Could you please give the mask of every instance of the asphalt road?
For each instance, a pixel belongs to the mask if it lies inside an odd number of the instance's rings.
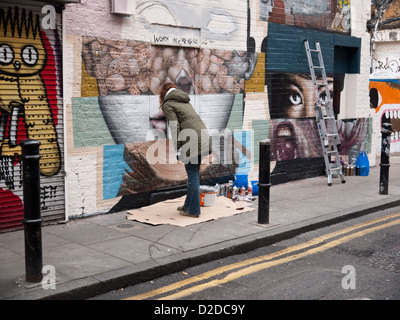
[[[107,293],[94,298],[94,300],[147,300],[163,299],[172,300],[196,300],[196,307],[189,310],[179,309],[169,309],[167,304],[151,304],[151,312],[157,313],[176,312],[179,317],[193,313],[219,312],[226,314],[245,312],[239,308],[252,300],[400,300],[400,207],[396,207],[328,227],[320,229],[243,254],[234,256],[197,266],[178,273],[169,275],[140,284]],[[229,305],[229,309],[217,309],[220,305]],[[219,300],[235,301],[229,304],[225,301],[221,304]]]

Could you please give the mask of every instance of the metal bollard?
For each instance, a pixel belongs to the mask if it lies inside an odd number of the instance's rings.
[[[42,255],[42,237],[41,226],[42,222],[40,204],[40,172],[39,161],[41,157],[39,154],[39,150],[40,142],[35,140],[28,139],[21,142],[22,152],[23,176],[23,192],[24,214],[23,225],[24,223],[25,241],[25,258],[26,280],[28,282],[41,282],[43,277],[42,272],[42,266],[43,262]]]
[[[380,175],[380,179],[379,194],[388,195],[389,170],[390,164],[389,165],[390,147],[390,136],[393,132],[390,123],[383,123],[381,132],[382,136],[381,147],[381,152]]]
[[[258,187],[259,185],[258,208],[258,224],[269,224],[269,213],[270,191],[270,140],[268,139],[266,140],[260,141],[259,162],[259,180]]]

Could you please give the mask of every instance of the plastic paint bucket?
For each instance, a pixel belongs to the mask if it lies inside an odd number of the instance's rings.
[[[258,181],[253,181],[252,179],[251,183],[252,187],[252,195],[258,195],[259,192]]]
[[[206,207],[210,207],[215,205],[216,199],[216,192],[200,192],[200,206]]]

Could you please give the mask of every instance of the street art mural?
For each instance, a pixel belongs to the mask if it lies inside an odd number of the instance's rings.
[[[22,193],[21,152],[20,142],[26,139],[33,139],[40,142],[40,174],[46,177],[51,177],[59,173],[61,166],[61,157],[58,137],[56,130],[58,123],[57,89],[55,59],[52,46],[46,33],[40,29],[39,15],[18,7],[13,8],[0,8],[0,187],[0,216],[0,228],[20,224],[22,215],[22,202],[20,197]],[[45,212],[47,208],[44,204],[42,208]]]
[[[315,119],[314,104],[316,100],[311,77],[310,74],[271,74],[269,88],[270,104],[271,126],[272,154],[273,159],[280,161],[301,158],[310,158],[319,156],[322,153],[320,140]],[[324,99],[325,93],[325,89],[321,86],[320,90],[321,94],[321,99]],[[332,80],[330,82],[333,88]]]
[[[335,7],[334,2],[305,0],[300,1],[296,0],[259,0],[260,4],[260,20],[273,23],[277,23],[301,27],[308,28],[328,29],[340,32],[349,33],[350,31],[351,22],[350,0],[338,0]]]
[[[271,130],[270,130],[272,158],[278,161],[305,158],[310,158],[322,156],[322,149],[319,135],[315,119],[314,105],[316,101],[312,80],[310,74],[271,74],[271,80],[269,88],[270,100]],[[368,130],[369,122],[365,119],[350,119],[348,120],[337,120],[337,125],[340,139],[342,143],[339,149],[339,153],[343,155],[348,155],[351,149],[359,150],[368,148],[365,140],[368,136]],[[326,97],[325,88],[320,85],[319,92],[319,98],[323,101]],[[333,78],[328,78],[331,96],[333,96]]]
[[[46,39],[46,34],[40,31],[38,15],[34,18],[32,12],[28,13],[23,9],[20,15],[17,7],[14,11],[10,8],[6,13],[3,8],[0,13],[0,21],[1,25],[0,38],[0,106],[1,111],[0,126],[1,156],[13,156],[22,154],[18,143],[27,138],[41,141],[40,151],[42,158],[40,165],[41,175],[54,175],[59,171],[61,160],[55,127],[57,119],[54,115],[57,111],[56,106],[52,106],[47,94],[45,81],[50,76],[44,71],[49,60],[48,57],[49,43]]]
[[[396,152],[400,152],[400,80],[393,79],[395,80],[370,80],[370,98],[371,106],[375,111],[377,113],[379,121],[379,128],[381,131],[383,123],[391,123],[393,132],[391,135],[391,147],[390,149],[391,153]]]
[[[276,57],[277,64],[267,57],[277,49],[273,46],[278,40],[267,22],[281,26],[285,24],[298,27],[298,34],[307,34],[321,28],[330,36],[333,32],[348,33],[350,1],[321,1],[316,4],[311,1],[241,1],[237,0],[205,1],[191,0],[185,2],[185,8],[177,0],[139,1],[135,5],[135,17],[125,19],[121,27],[122,34],[132,37],[103,37],[101,33],[83,34],[79,37],[81,72],[76,82],[80,82],[80,95],[71,99],[72,136],[74,153],[79,156],[96,154],[97,172],[96,204],[107,208],[129,196],[152,192],[185,184],[186,175],[182,163],[152,163],[147,157],[149,150],[157,150],[159,158],[169,159],[173,150],[165,118],[159,107],[158,90],[165,82],[173,82],[182,90],[189,94],[192,104],[213,135],[231,134],[230,145],[224,135],[216,145],[220,151],[227,144],[234,162],[221,164],[221,151],[204,160],[201,169],[202,182],[213,178],[232,179],[234,172],[251,173],[258,161],[258,142],[267,138],[271,138],[272,158],[280,172],[285,171],[286,179],[274,179],[276,183],[302,178],[293,168],[313,176],[321,174],[322,153],[313,110],[315,99],[308,71],[295,71],[291,53],[298,49],[284,46],[285,55]],[[368,145],[370,122],[365,119],[350,119],[338,123],[343,140],[342,153]],[[267,38],[276,40],[271,47],[263,47],[261,43]],[[85,207],[79,203],[74,207],[75,213]],[[307,166],[297,166],[299,160]]]
[[[283,180],[291,180],[308,174],[305,171],[320,168],[324,168],[322,162],[317,160],[322,154],[322,148],[315,118],[314,106],[316,99],[310,74],[285,74],[271,74],[269,84],[269,94],[271,122],[270,127],[271,149],[271,159],[278,162],[274,172],[281,175]],[[348,156],[350,151],[370,150],[370,138],[372,123],[367,119],[341,119],[336,121],[341,144],[338,149],[340,155]],[[325,90],[322,85],[319,90],[320,94],[319,99],[325,100]],[[333,97],[333,78],[328,78],[331,93]],[[303,160],[310,159],[308,163]]]
[[[262,49],[265,53],[267,62],[265,78],[268,92],[270,123],[269,135],[271,140],[271,158],[277,162],[271,177],[279,181],[288,181],[324,173],[325,166],[322,157],[322,149],[315,117],[314,105],[317,99],[315,94],[307,60],[303,41],[306,37],[313,44],[317,39],[321,43],[323,54],[326,53],[325,65],[328,75],[328,81],[331,97],[337,96],[334,91],[334,80],[332,76],[335,62],[334,55],[329,53],[334,51],[334,45],[329,33],[313,30],[305,30],[300,28],[278,24],[270,24],[268,35],[264,40]],[[370,137],[372,130],[372,122],[368,119],[338,119],[337,125],[341,142],[339,154],[346,157],[351,150],[357,151],[364,150],[368,152],[371,146]],[[319,99],[323,101],[326,97],[324,85],[318,87]],[[316,81],[323,84],[322,77]]]
[[[245,81],[250,78],[255,67],[251,65],[247,52],[222,50],[158,46],[132,41],[110,41],[89,38],[84,40],[82,55],[85,71],[82,82],[90,81],[90,77],[97,81],[91,94],[98,95],[99,106],[115,144],[126,145],[124,158],[130,165],[130,169],[123,179],[129,181],[123,185],[136,185],[131,180],[138,180],[137,167],[141,166],[141,180],[134,189],[130,188],[132,192],[151,190],[182,183],[185,173],[181,164],[176,165],[175,173],[176,179],[169,178],[169,184],[163,182],[162,175],[170,175],[171,167],[150,167],[144,156],[138,150],[150,147],[148,140],[160,130],[168,135],[165,117],[158,107],[158,90],[164,82],[173,82],[182,90],[190,95],[193,104],[210,131],[219,133],[226,129],[235,100],[241,101],[245,87]],[[213,167],[204,166],[204,179],[235,174],[231,165],[228,171],[225,166],[217,170]],[[161,182],[157,185],[149,183],[152,174],[157,174],[156,180]]]
[[[144,114],[150,106],[146,103],[147,97],[132,102],[132,96],[158,95],[158,91],[161,85],[166,82],[172,82],[189,95],[203,95],[224,94],[217,103],[215,96],[213,101],[220,109],[220,124],[209,124],[209,128],[221,129],[225,127],[234,95],[243,92],[246,79],[250,78],[250,66],[247,52],[205,49],[197,49],[156,46],[149,44],[132,41],[107,41],[100,39],[84,39],[84,43],[82,56],[87,74],[97,80],[98,89],[91,93],[99,96],[100,107],[116,143],[144,141],[143,136],[131,136],[139,133],[135,121],[125,121],[121,123],[118,111],[126,107],[125,114],[135,108],[143,108],[140,113]],[[163,117],[158,110],[157,101],[151,101],[156,105],[155,112],[148,117],[153,127],[165,129],[165,122],[158,121],[158,117]],[[144,121],[141,135],[146,135],[149,128]],[[216,119],[215,115],[209,114],[209,120],[207,123]],[[122,95],[128,100],[121,106]],[[115,105],[115,96],[119,96],[119,104]],[[141,107],[132,108],[132,104],[137,105],[141,104]],[[206,117],[205,113],[202,118]]]

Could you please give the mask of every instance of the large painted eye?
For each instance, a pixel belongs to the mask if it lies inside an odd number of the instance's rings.
[[[37,63],[39,54],[36,48],[32,46],[27,46],[23,48],[21,55],[22,60],[28,65],[32,65],[31,66]]]
[[[11,46],[7,44],[3,44],[1,45],[0,46],[0,64],[9,64],[13,61],[14,57],[14,52]]]
[[[293,93],[289,95],[289,99],[291,104],[294,105],[298,105],[302,103],[302,99],[301,96],[296,93]]]

